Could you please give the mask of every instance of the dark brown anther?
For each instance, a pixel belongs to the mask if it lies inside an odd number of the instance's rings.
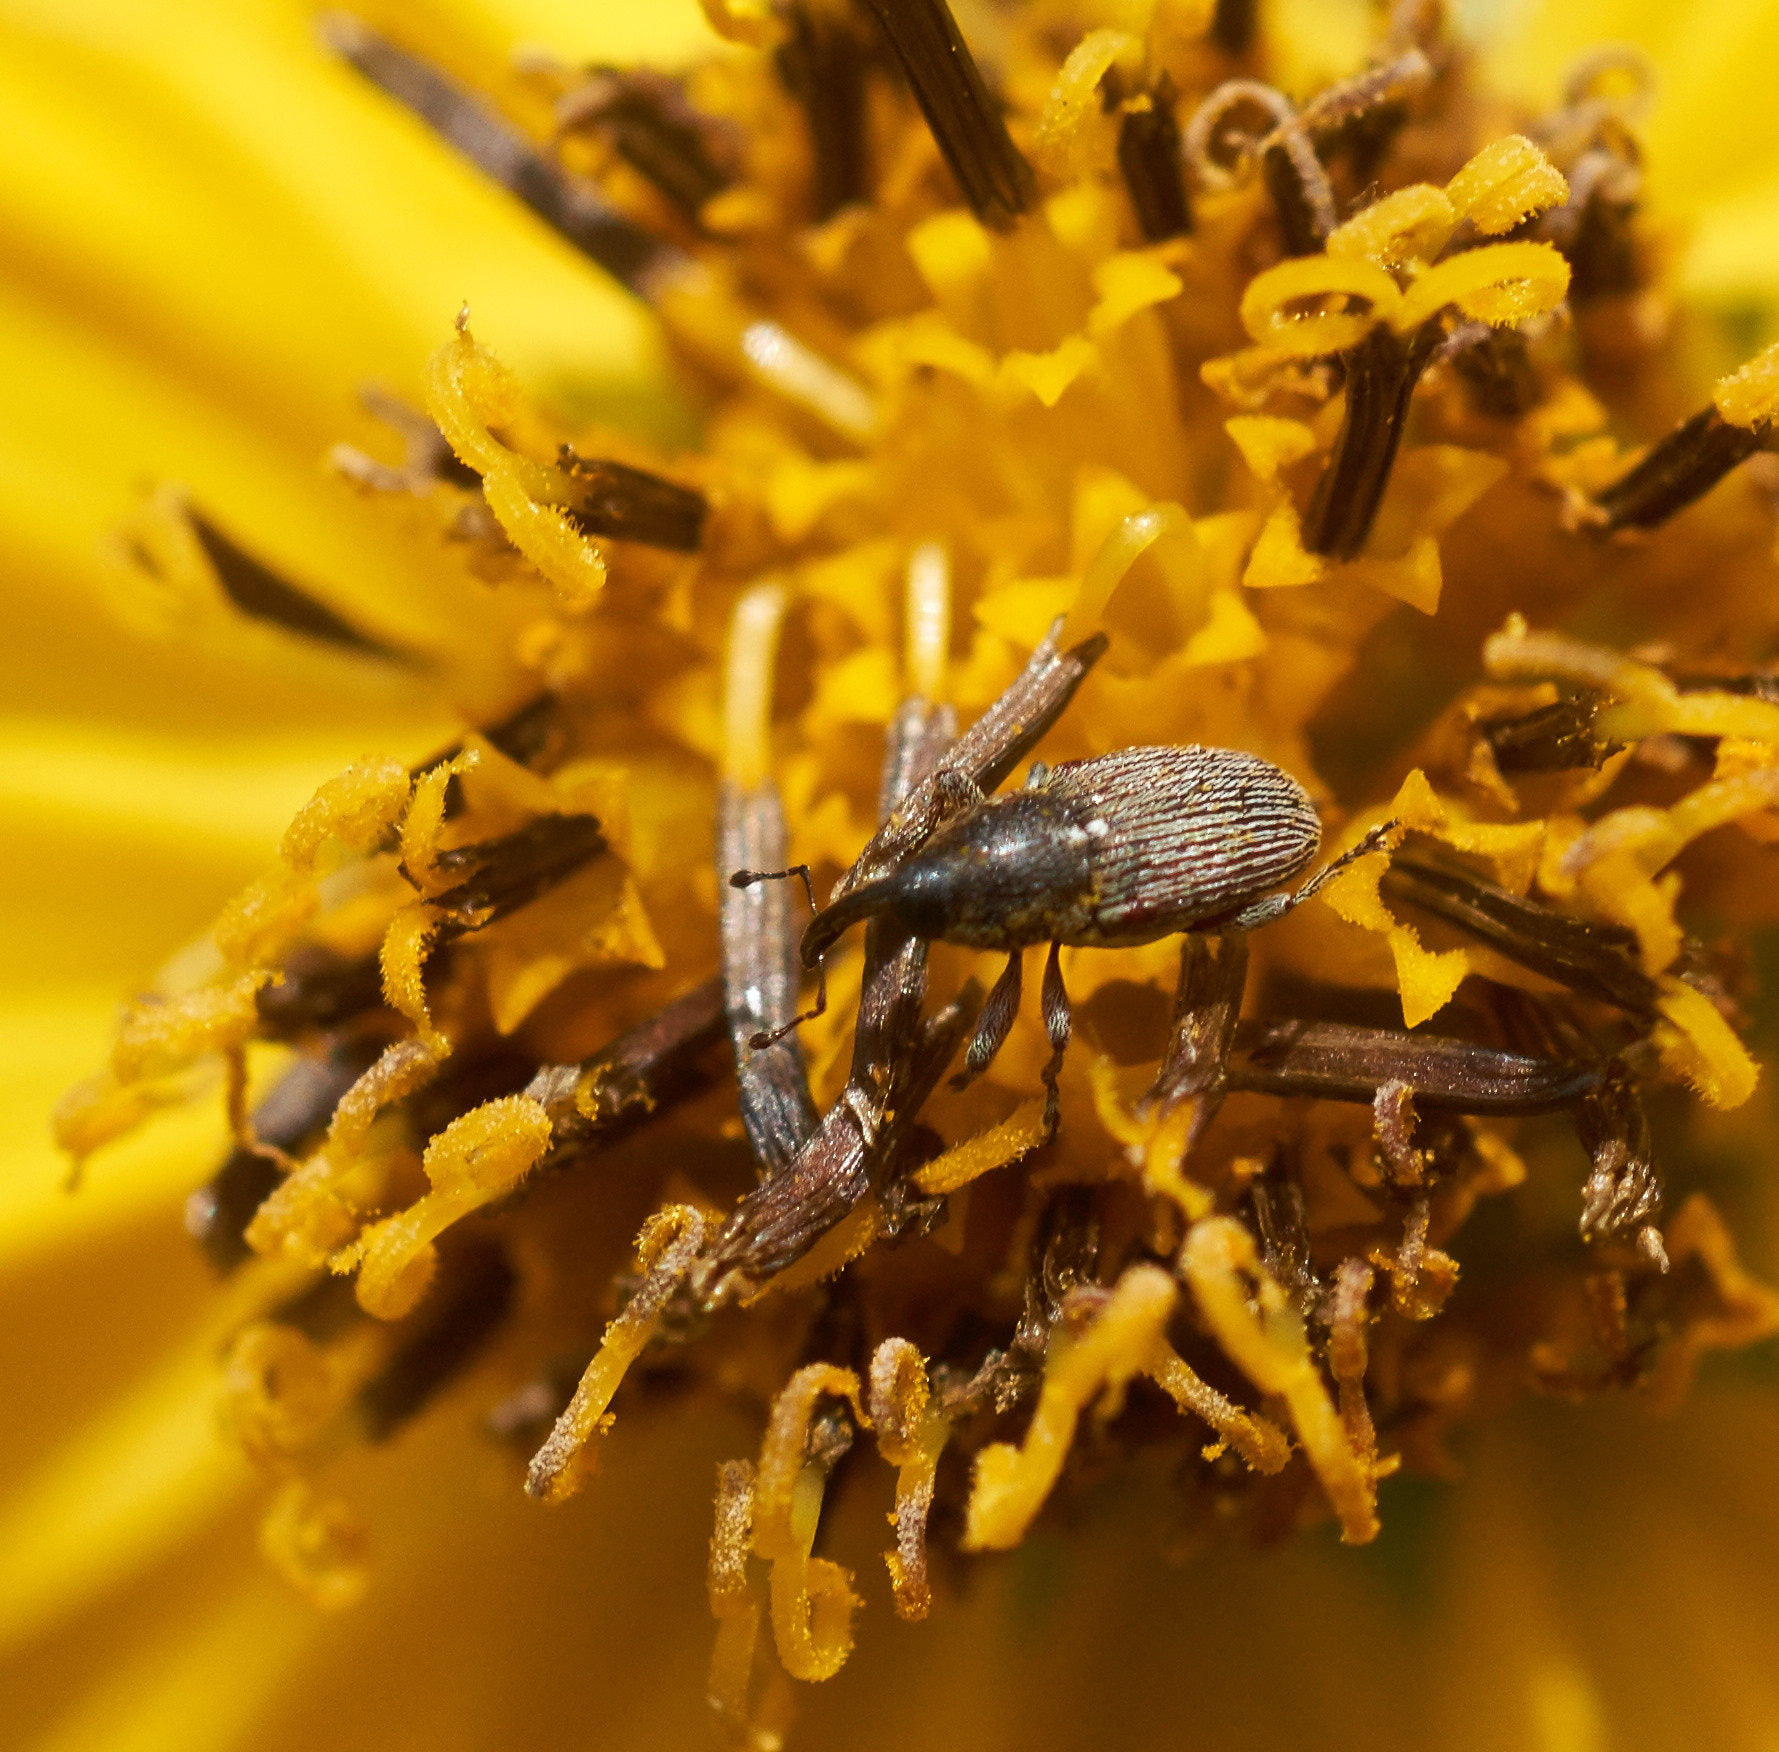
[[[1182,158],[1182,136],[1173,110],[1178,93],[1164,70],[1148,92],[1148,108],[1127,109],[1120,122],[1116,155],[1143,238],[1152,243],[1191,232],[1192,224]]]
[[[580,1063],[541,1066],[523,1092],[544,1106],[552,1125],[550,1148],[541,1167],[548,1169],[564,1166],[625,1136],[650,1117],[705,1087],[712,1078],[713,1048],[722,1037],[724,1025],[722,981],[713,977],[674,999]]]
[[[1037,184],[1030,167],[1009,136],[998,101],[991,95],[945,0],[864,0],[880,24],[935,139],[964,196],[978,219],[994,229],[1007,230],[1037,203]]]
[[[386,1441],[466,1369],[498,1328],[512,1306],[519,1275],[498,1242],[482,1239],[454,1247],[443,1261],[439,1282],[383,1367],[357,1391],[355,1408],[367,1441]]]
[[[188,506],[185,512],[191,528],[224,593],[243,614],[295,634],[336,648],[389,659],[401,659],[404,653],[368,635],[246,552],[204,515]]]
[[[506,188],[560,235],[639,296],[650,297],[654,286],[688,266],[684,253],[643,230],[616,210],[597,189],[543,156],[530,140],[425,61],[402,50],[353,17],[333,12],[319,22],[323,40],[375,85],[422,120],[486,174]]]
[[[787,1169],[816,1128],[817,1119],[797,1032],[778,1032],[797,1012],[800,971],[792,913],[794,894],[788,881],[761,881],[739,888],[726,878],[737,870],[778,870],[785,864],[786,830],[778,791],[769,779],[751,791],[725,780],[718,799],[717,859],[725,1009],[735,1057],[741,1117],[762,1176],[769,1180]]]
[[[1564,252],[1571,264],[1570,302],[1579,306],[1604,298],[1622,297],[1640,290],[1646,275],[1634,227],[1642,174],[1609,153],[1586,154],[1583,161],[1570,169],[1571,203],[1579,202],[1580,213]]]
[[[1459,324],[1436,349],[1432,360],[1449,364],[1463,384],[1477,411],[1491,418],[1517,421],[1543,400],[1543,390],[1532,364],[1525,336],[1513,327],[1498,328],[1477,321]]]
[[[1604,1072],[1597,1063],[1520,1054],[1421,1032],[1325,1022],[1288,1020],[1244,1022],[1237,1027],[1226,1076],[1229,1089],[1376,1105],[1380,1088],[1400,1084],[1419,1108],[1483,1115],[1525,1115],[1563,1109],[1599,1086]]]
[[[1563,984],[1583,996],[1597,999],[1639,1015],[1653,1015],[1660,996],[1657,983],[1641,970],[1632,934],[1615,927],[1582,921],[1492,884],[1463,867],[1407,849],[1397,851],[1380,887],[1386,902],[1403,902],[1451,922],[1521,965]]]
[[[715,124],[693,107],[680,80],[648,69],[593,68],[583,83],[566,94],[557,106],[558,131],[591,126],[606,136],[613,150],[688,218],[695,221],[704,203],[732,183],[732,168],[715,149]]]
[[[451,1054],[434,1078],[399,1105],[410,1138],[419,1148],[461,1116],[486,1102],[521,1092],[535,1071],[535,1056],[512,1041],[495,1036]]]
[[[253,1114],[254,1135],[270,1149],[294,1155],[324,1131],[339,1100],[378,1055],[382,1041],[365,1037],[337,1043],[326,1057],[298,1058]],[[274,1157],[239,1146],[232,1150],[208,1181],[189,1196],[184,1207],[184,1224],[217,1271],[230,1272],[252,1255],[243,1236],[258,1207],[284,1177]]]
[[[1584,766],[1595,772],[1625,744],[1594,733],[1594,723],[1606,699],[1589,687],[1511,719],[1493,719],[1476,727],[1494,754],[1494,765],[1502,772],[1571,772]]]
[[[1259,19],[1258,0],[1215,0],[1208,37],[1214,47],[1232,59],[1248,55],[1257,40]]]
[[[540,816],[518,830],[494,840],[450,849],[439,854],[434,867],[442,876],[462,875],[459,882],[429,899],[443,916],[439,934],[441,942],[482,928],[526,906],[608,849],[599,820],[588,814]]]
[[[547,692],[523,704],[506,717],[479,731],[481,738],[515,763],[546,774],[562,763],[568,748],[568,726],[559,696]],[[454,760],[463,751],[464,743],[458,740],[409,769],[415,779],[438,765]],[[445,819],[453,819],[462,812],[463,800],[460,776],[453,774],[446,784]],[[392,836],[386,849],[395,849],[396,839]]]
[[[1592,727],[1605,700],[1597,691],[1583,689],[1527,714],[1485,722],[1477,727],[1491,748],[1497,768],[1503,774],[1596,769],[1625,745],[1596,735]]]
[[[1690,418],[1662,440],[1628,472],[1599,495],[1596,501],[1607,533],[1628,528],[1653,529],[1697,500],[1762,446],[1772,430],[1767,426],[1751,429],[1726,422],[1713,405]]]
[[[1663,1199],[1662,1183],[1654,1162],[1651,1134],[1636,1086],[1622,1065],[1610,1065],[1604,1080],[1576,1109],[1577,1132],[1593,1163],[1584,1190],[1579,1230],[1584,1241],[1632,1236],[1643,1255],[1664,1271],[1667,1263],[1660,1236],[1651,1219],[1659,1214]]]
[[[319,944],[300,944],[289,954],[275,981],[261,988],[256,997],[260,1036],[277,1040],[294,1040],[309,1034],[339,1029],[384,1008],[381,971],[376,953],[349,957]]]
[[[1248,953],[1246,933],[1187,933],[1182,937],[1180,974],[1169,1042],[1156,1080],[1137,1106],[1140,1116],[1164,1116],[1189,1099],[1199,1102],[1186,1147],[1187,1155],[1209,1124],[1222,1100],[1225,1072],[1245,990]]]
[[[1406,426],[1413,389],[1438,340],[1432,324],[1407,337],[1399,336],[1381,322],[1347,356],[1346,407],[1335,445],[1316,488],[1304,522],[1304,544],[1309,551],[1345,560],[1358,555],[1370,533]]]
[[[560,508],[583,533],[608,536],[676,552],[697,552],[709,503],[702,493],[643,470],[610,460],[583,459],[564,443],[558,464],[574,483],[575,497]]]
[[[1276,1150],[1263,1173],[1252,1184],[1249,1191],[1260,1254],[1265,1266],[1306,1317],[1311,1316],[1324,1298],[1324,1286],[1314,1267],[1304,1192],[1295,1177],[1287,1170],[1282,1152]]]
[[[1620,297],[1638,290],[1647,278],[1634,224],[1642,191],[1642,172],[1634,157],[1635,145],[1620,127],[1614,127],[1601,143],[1587,148],[1565,166],[1570,194],[1567,202],[1540,217],[1530,228],[1530,235],[1556,246],[1571,264],[1569,303],[1579,307],[1604,298]]]
[[[812,193],[813,218],[822,222],[846,205],[866,199],[868,190],[866,75],[870,52],[843,10],[798,2],[781,12],[790,35],[776,52],[775,64],[783,84],[804,112],[809,133],[814,181]]]

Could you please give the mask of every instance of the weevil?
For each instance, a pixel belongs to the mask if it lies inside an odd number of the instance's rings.
[[[1009,953],[967,1049],[959,1087],[981,1074],[1004,1042],[1019,1008],[1023,950],[1043,942],[1051,945],[1042,986],[1042,1011],[1053,1054],[1044,1071],[1047,1123],[1055,1124],[1057,1078],[1072,1026],[1060,965],[1061,947],[1132,947],[1185,931],[1244,931],[1272,921],[1312,895],[1354,858],[1381,845],[1390,827],[1377,828],[1293,894],[1269,894],[1309,866],[1320,842],[1320,818],[1303,786],[1283,770],[1248,752],[1196,746],[1135,748],[1051,767],[1035,762],[1023,790],[991,797],[961,774],[947,774],[938,825],[889,869],[849,888],[815,914],[800,943],[803,968],[819,973],[826,950],[856,922],[885,917],[920,938]],[[736,871],[729,880],[737,887],[809,871],[799,865],[783,872]],[[812,1013],[825,1008],[825,983]]]

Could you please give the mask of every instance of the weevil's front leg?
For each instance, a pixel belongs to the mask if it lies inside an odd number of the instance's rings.
[[[1375,826],[1356,844],[1331,862],[1293,893],[1267,896],[1220,923],[1220,928],[1226,930],[1251,930],[1274,921],[1313,897],[1328,883],[1359,858],[1387,846],[1388,838],[1400,825],[1394,820]]]
[[[964,1070],[952,1079],[952,1089],[964,1089],[988,1067],[1004,1043],[1018,1012],[1022,990],[1022,952],[1016,949],[989,994],[966,1052]]]
[[[1041,1010],[1052,1053],[1041,1074],[1046,1093],[1045,1100],[1044,1126],[1046,1138],[1054,1136],[1060,1119],[1059,1074],[1072,1033],[1072,1011],[1060,969],[1060,943],[1053,942],[1050,947],[1041,988]]]
[[[942,768],[934,774],[933,811],[930,831],[984,802],[986,794],[969,774]]]

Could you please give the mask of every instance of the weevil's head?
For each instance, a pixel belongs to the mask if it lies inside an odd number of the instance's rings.
[[[988,950],[1010,950],[1073,935],[1093,897],[1090,839],[1058,798],[1038,788],[996,797],[947,823],[892,872],[859,886],[817,914],[804,934],[800,951],[804,967],[813,969],[830,946],[854,924],[875,915],[890,918],[918,937]]]

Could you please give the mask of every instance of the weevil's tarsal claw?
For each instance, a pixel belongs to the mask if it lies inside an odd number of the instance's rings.
[[[987,1068],[1004,1044],[1018,1013],[1022,990],[1022,953],[1015,951],[989,994],[966,1052],[964,1070],[952,1079],[951,1087],[955,1090],[966,1088]]]
[[[1324,887],[1358,859],[1374,851],[1388,848],[1391,836],[1400,831],[1400,823],[1392,819],[1369,830],[1362,839],[1314,875],[1300,888],[1292,893],[1268,896],[1235,914],[1222,923],[1222,929],[1249,931],[1276,920],[1318,894]]]
[[[769,1047],[792,1033],[805,1022],[818,1018],[826,1012],[827,998],[824,966],[818,962],[819,981],[816,1002],[811,1010],[799,1014],[786,1023],[772,1030],[756,1032],[749,1037],[749,1045],[755,1052]]]
[[[1389,850],[1392,835],[1399,834],[1401,824],[1394,819],[1373,827],[1357,843],[1328,864],[1289,898],[1292,906],[1314,897],[1322,888],[1358,859],[1376,850]]]

